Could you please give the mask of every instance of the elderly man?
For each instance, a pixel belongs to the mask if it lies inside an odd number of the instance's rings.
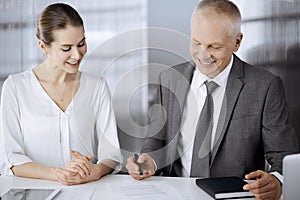
[[[299,150],[297,139],[293,128],[290,122],[282,82],[280,78],[268,72],[245,63],[234,54],[239,49],[243,36],[241,32],[241,15],[236,5],[227,0],[202,0],[197,6],[193,14],[191,22],[191,40],[190,49],[193,61],[180,64],[161,73],[157,93],[156,103],[161,105],[165,109],[154,114],[149,132],[138,161],[144,176],[139,175],[139,168],[132,157],[128,158],[127,168],[129,173],[136,179],[143,179],[162,172],[165,176],[206,177],[237,176],[248,179],[255,179],[253,183],[245,185],[243,189],[252,191],[258,199],[279,199],[281,194],[281,184],[282,160],[284,156]],[[265,167],[265,158],[271,166],[270,173],[264,171]],[[159,126],[164,127],[157,132],[152,131]]]

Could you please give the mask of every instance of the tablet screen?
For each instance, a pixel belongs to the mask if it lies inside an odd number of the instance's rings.
[[[10,189],[8,192],[1,196],[0,200],[29,200],[46,199],[52,199],[59,191],[59,189]]]

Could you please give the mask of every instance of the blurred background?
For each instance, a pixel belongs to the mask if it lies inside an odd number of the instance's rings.
[[[75,0],[71,1],[35,0],[0,0],[0,88],[9,74],[31,69],[43,60],[43,56],[39,48],[35,34],[35,26],[36,20],[41,11],[49,4],[55,2],[65,2],[77,9],[84,21],[88,48],[88,52],[80,70],[103,76],[107,80],[112,94],[114,107],[117,119],[120,141],[125,159],[140,149],[150,121],[148,109],[152,104],[156,80],[160,71],[177,64],[191,59],[189,51],[190,17],[198,0],[190,0],[186,1],[178,0],[93,0],[83,1]],[[266,69],[280,76],[284,83],[289,110],[299,138],[300,139],[300,82],[300,0],[253,0],[249,1],[233,0],[239,6],[242,16],[242,31],[244,35],[242,44],[237,55],[249,63]]]

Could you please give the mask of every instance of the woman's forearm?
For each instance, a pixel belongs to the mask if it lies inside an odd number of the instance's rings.
[[[30,178],[42,179],[47,180],[58,181],[66,185],[72,185],[84,183],[98,180],[102,177],[110,173],[114,170],[118,163],[112,160],[107,159],[102,161],[98,164],[92,164],[91,169],[91,174],[83,179],[77,172],[72,172],[66,168],[57,168],[53,170],[51,168],[53,167],[43,165],[36,163],[32,162],[23,164],[17,166],[13,166],[11,169],[15,176]]]
[[[13,172],[15,176],[30,178],[43,179],[47,180],[51,180],[55,181],[56,180],[56,176],[55,176],[53,171],[52,171],[50,166],[47,166],[32,162],[28,162],[30,163],[25,163],[20,165],[14,166],[11,169]]]
[[[97,165],[98,170],[96,171],[98,171],[97,176],[98,176],[97,179],[99,179],[104,176],[112,172],[116,167],[118,163],[112,160],[107,159],[102,161],[98,164]]]

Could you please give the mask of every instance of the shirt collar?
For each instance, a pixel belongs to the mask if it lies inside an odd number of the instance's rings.
[[[234,58],[232,54],[231,58],[230,63],[226,66],[224,70],[215,77],[212,79],[205,75],[201,73],[197,67],[195,69],[193,78],[195,82],[197,87],[201,87],[204,83],[206,81],[213,81],[219,85],[221,87],[226,86],[230,71],[233,65],[233,62]]]

